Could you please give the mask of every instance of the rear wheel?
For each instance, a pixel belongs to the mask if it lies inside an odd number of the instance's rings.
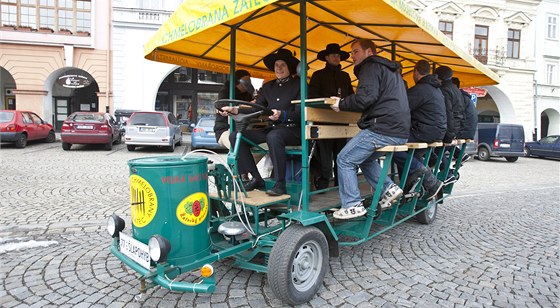
[[[176,145],[175,140],[173,140],[171,146],[168,146],[167,149],[168,152],[174,152],[175,150]]]
[[[527,147],[525,147],[524,150],[524,155],[525,157],[529,157],[531,156],[531,152],[529,148]]]
[[[115,144],[121,144],[122,142],[122,136],[119,132],[119,134],[115,142]]]
[[[518,159],[518,157],[516,156],[512,157],[505,157],[505,159],[509,162],[516,162]]]
[[[133,145],[127,145],[127,150],[130,151],[134,151],[136,147]]]
[[[480,147],[478,150],[478,158],[483,161],[485,161],[489,160],[490,156],[489,150],[484,147]]]
[[[27,144],[27,135],[22,133],[16,141],[15,143],[15,147],[18,148],[24,148]]]
[[[437,212],[437,205],[436,201],[432,201],[427,205],[427,209],[420,213],[415,216],[418,222],[422,224],[430,224],[435,220]]]
[[[108,151],[111,151],[113,146],[113,142],[111,141],[109,142],[104,145],[104,149]]]
[[[56,136],[54,131],[50,131],[48,135],[45,140],[45,142],[50,143],[52,143],[56,141]]]
[[[275,295],[281,300],[290,304],[295,305],[307,302],[313,298],[321,286],[328,267],[329,252],[328,251],[328,243],[324,234],[318,229],[314,227],[306,227],[299,225],[292,225],[281,234],[273,247],[269,258],[267,279],[270,286]]]
[[[70,150],[72,144],[64,142],[63,141],[62,146],[63,150],[67,151]]]

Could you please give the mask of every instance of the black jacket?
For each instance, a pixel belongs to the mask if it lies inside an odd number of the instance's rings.
[[[440,85],[435,75],[427,75],[418,81],[415,86],[411,87],[408,91],[408,99],[411,115],[411,134],[417,141],[429,143],[442,140],[447,130],[447,123],[445,103],[443,95],[440,89]]]
[[[227,131],[229,128],[229,116],[222,116],[218,113],[216,113],[215,125],[214,126],[215,137],[217,141],[218,141],[223,132]],[[252,94],[247,92],[242,92],[235,86],[235,99],[239,100],[248,101],[253,100]],[[220,91],[218,95],[218,99],[225,99],[229,98],[229,81],[227,81],[223,88]]]
[[[354,74],[358,77],[359,81],[356,93],[342,99],[339,104],[340,110],[361,112],[362,116],[358,122],[358,126],[362,129],[368,129],[376,133],[392,137],[403,138],[408,138],[410,129],[410,114],[405,86],[402,77],[397,71],[398,65],[394,62],[378,56],[370,56],[354,67]]]
[[[315,98],[336,96],[345,97],[354,93],[349,74],[341,70],[341,65],[333,66],[327,63],[324,68],[313,73],[312,77],[311,77],[308,89],[308,98]]]
[[[478,123],[476,107],[472,101],[471,102],[470,94],[462,90],[460,90],[462,94],[464,101],[465,107],[464,112],[464,116],[460,131],[457,136],[458,138],[465,139],[473,139],[476,132]]]
[[[299,77],[289,77],[281,81],[277,79],[265,83],[261,88],[256,98],[256,103],[271,109],[276,109],[282,111],[280,118],[276,122],[272,123],[274,127],[300,127],[300,118],[301,113],[299,104],[292,104],[291,101],[301,99],[300,88],[300,81]],[[247,110],[243,110],[244,113],[257,111],[255,108],[248,108]]]
[[[453,84],[451,80],[443,80],[442,83],[441,90],[443,94],[445,99],[447,120],[447,131],[443,140],[445,143],[449,143],[456,137],[460,130],[463,119],[465,106],[462,95],[459,89]]]

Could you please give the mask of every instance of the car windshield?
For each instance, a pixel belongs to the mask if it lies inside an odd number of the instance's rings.
[[[152,126],[166,126],[166,123],[164,118],[162,114],[156,113],[137,113],[132,116],[130,123],[131,125]]]
[[[214,125],[215,120],[211,118],[203,118],[205,119],[201,119],[199,123],[199,126],[204,127],[213,127]]]
[[[79,122],[104,122],[104,118],[103,115],[96,113],[88,113],[86,114],[76,114],[73,118],[74,121]]]
[[[12,112],[0,112],[0,123],[4,123],[12,121],[14,117],[14,113]]]

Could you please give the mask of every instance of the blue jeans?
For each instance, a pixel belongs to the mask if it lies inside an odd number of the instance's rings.
[[[367,129],[363,129],[356,136],[349,140],[347,144],[338,155],[337,159],[338,171],[338,179],[339,191],[342,207],[347,208],[357,205],[362,201],[359,190],[357,172],[359,166],[369,184],[375,189],[379,180],[381,168],[376,159],[384,154],[376,151],[376,149],[389,145],[401,145],[406,143],[408,139],[402,138],[390,137],[375,133]],[[393,183],[387,176],[384,180],[383,192]]]

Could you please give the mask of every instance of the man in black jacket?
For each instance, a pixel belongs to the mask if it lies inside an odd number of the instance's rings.
[[[462,95],[464,102],[465,107],[464,112],[463,121],[461,125],[461,128],[456,138],[463,139],[474,139],[477,128],[478,121],[477,116],[476,106],[471,100],[470,94],[460,88],[460,82],[459,78],[453,77],[452,80],[453,84],[459,89]],[[461,160],[461,164],[471,159],[471,155],[465,154]],[[458,160],[460,153],[457,148],[454,153],[454,158]]]
[[[234,99],[249,102],[253,100],[254,89],[252,85],[249,72],[241,69],[235,72],[234,81],[235,79],[235,94]],[[217,110],[214,128],[215,136],[217,143],[229,149],[230,149],[229,132],[229,121],[228,112]],[[218,94],[218,99],[226,99],[230,98],[230,83],[228,79]]]
[[[326,49],[319,52],[316,59],[326,62],[325,68],[314,72],[310,80],[308,91],[308,98],[321,98],[334,96],[345,97],[354,93],[349,74],[341,70],[340,62],[349,58],[349,53],[341,50],[339,44],[334,43],[327,45]],[[346,139],[331,139],[329,140],[317,140],[317,149],[315,153],[318,160],[319,170],[320,176],[314,181],[316,189],[324,189],[328,187],[330,179],[333,173],[333,156],[335,159],[346,143]],[[335,181],[337,181],[336,164],[335,165]]]
[[[417,142],[430,143],[442,140],[446,132],[447,125],[445,104],[443,94],[441,93],[439,81],[436,76],[430,74],[430,65],[426,60],[421,60],[416,63],[413,73],[413,78],[416,84],[407,91],[409,105],[411,116],[411,128],[410,135],[408,139],[409,142]],[[434,198],[442,187],[443,183],[436,179],[431,170],[423,165],[420,159],[424,152],[416,149],[415,156],[411,163],[408,180],[413,180],[417,177],[423,174],[424,178],[422,184],[427,193],[427,199],[430,200]],[[407,156],[407,152],[396,152],[394,155],[394,160],[399,168],[399,171],[403,169]]]
[[[268,117],[273,123],[272,128],[264,130],[247,130],[242,132],[244,138],[248,139],[257,144],[267,142],[274,170],[275,183],[274,187],[266,192],[270,196],[278,196],[286,193],[286,159],[285,146],[295,146],[301,144],[300,118],[301,118],[299,105],[291,104],[292,100],[301,99],[300,88],[300,80],[296,73],[298,61],[288,49],[281,49],[277,51],[264,57],[263,62],[268,69],[274,71],[277,78],[264,84],[256,98],[256,103],[272,110],[273,114]],[[254,177],[248,182],[243,184],[246,190],[260,189],[264,188],[265,184],[257,168],[250,151],[251,145],[246,142],[240,142],[238,156],[238,170],[240,174],[249,173]],[[222,110],[234,113],[242,112],[247,113],[257,111],[253,108],[240,108],[225,106]],[[235,144],[237,133],[230,135],[230,143]]]
[[[369,184],[376,189],[380,176],[381,168],[376,159],[382,155],[375,150],[388,145],[406,144],[410,128],[410,115],[404,82],[398,70],[398,66],[395,62],[376,56],[376,47],[372,41],[364,39],[358,39],[352,43],[352,58],[355,64],[354,74],[358,77],[359,81],[356,93],[341,99],[334,97],[338,101],[330,107],[336,111],[353,111],[362,113],[358,125],[361,131],[349,141],[337,157],[339,191],[342,207],[333,216],[338,219],[348,219],[365,215],[366,211],[361,200],[356,171],[360,167]],[[389,208],[404,192],[386,176],[384,180],[382,197],[379,204],[382,209]]]

